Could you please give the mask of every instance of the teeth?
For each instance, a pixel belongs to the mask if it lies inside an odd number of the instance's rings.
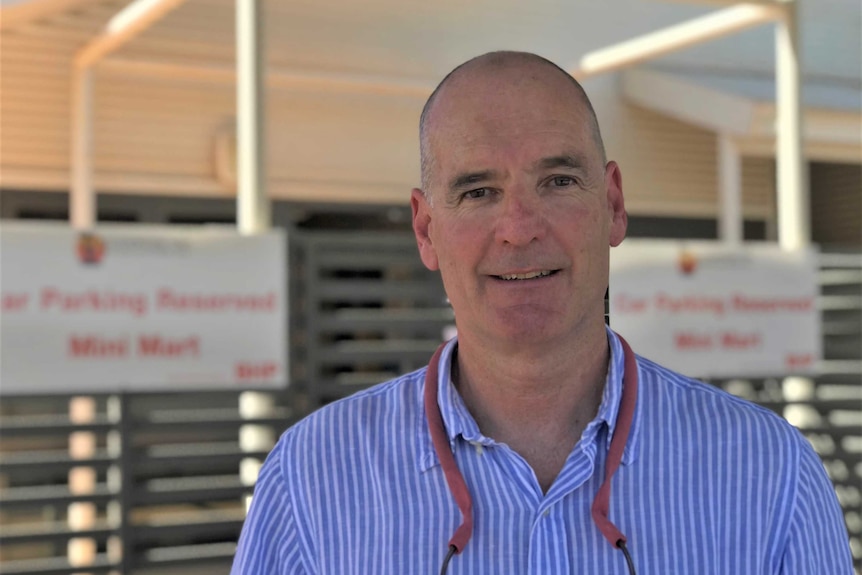
[[[507,274],[499,276],[501,278],[505,280],[518,280],[531,279],[539,277],[543,277],[547,276],[551,274],[551,270],[544,270],[540,271],[530,272],[523,274]]]

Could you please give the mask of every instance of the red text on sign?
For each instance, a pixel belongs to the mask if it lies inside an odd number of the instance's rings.
[[[740,351],[758,348],[762,343],[762,335],[758,332],[733,332],[727,331],[714,334],[689,331],[683,331],[674,333],[674,344],[677,350],[700,351],[710,350],[717,347],[728,351]]]
[[[738,350],[755,348],[761,345],[761,336],[758,332],[751,333],[725,332],[721,336],[721,340],[722,346],[726,349],[733,349]]]
[[[41,289],[39,300],[40,310],[48,312],[75,313],[122,313],[140,317],[146,315],[148,308],[148,299],[144,293],[131,293],[108,290],[102,291],[94,289],[90,289],[79,292],[66,292],[56,287],[47,286]]]
[[[29,293],[4,293],[2,296],[2,311],[7,312],[21,311],[25,309],[29,302]]]
[[[775,313],[809,312],[814,305],[814,300],[813,296],[776,298],[758,297],[745,294],[735,294],[732,299],[732,304],[735,311],[750,313],[754,312]]]
[[[131,338],[127,336],[111,337],[89,334],[72,334],[68,340],[67,355],[72,358],[85,359],[85,358],[98,359],[128,358],[133,350],[130,344]],[[171,338],[156,334],[146,334],[137,337],[134,350],[138,357],[145,358],[173,358],[200,357],[200,342],[198,336],[191,336],[180,338]]]
[[[200,345],[198,336],[191,336],[183,338],[167,338],[160,335],[154,335],[141,335],[138,340],[138,355],[141,357],[157,357],[166,358],[189,357],[200,357]]]
[[[682,350],[705,350],[713,348],[713,339],[711,335],[707,334],[691,332],[679,332],[674,335],[675,348]]]
[[[271,379],[276,375],[278,366],[276,362],[238,362],[235,367],[235,372],[237,379],[241,381],[250,380],[266,380]]]
[[[93,335],[82,335],[74,334],[69,337],[68,344],[68,356],[72,358],[124,358],[128,356],[129,352],[129,339],[125,336],[114,338],[109,338]]]
[[[813,354],[806,353],[804,354],[788,354],[785,359],[785,365],[790,369],[797,369],[810,367],[814,360]]]
[[[672,314],[699,314],[712,315],[720,317],[725,315],[725,303],[723,299],[719,297],[706,295],[677,295],[660,292],[655,295],[654,302],[655,308],[662,312]]]
[[[613,302],[616,312],[626,314],[637,314],[646,311],[649,302],[645,298],[633,297],[627,294],[623,294],[621,293],[615,297]]]

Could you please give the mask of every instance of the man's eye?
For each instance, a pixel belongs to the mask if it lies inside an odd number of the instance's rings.
[[[554,186],[559,187],[567,187],[573,185],[575,182],[574,178],[565,176],[557,176],[551,179]]]
[[[464,193],[463,197],[469,199],[479,199],[485,197],[488,193],[487,188],[479,188],[477,189],[471,190]]]

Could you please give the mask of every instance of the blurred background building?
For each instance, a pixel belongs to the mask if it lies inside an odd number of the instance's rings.
[[[5,573],[67,573],[66,544],[77,536],[66,523],[69,503],[95,504],[95,521],[83,534],[96,542],[97,564],[74,572],[218,573],[227,571],[250,487],[237,475],[240,461],[267,451],[241,446],[240,427],[251,422],[278,431],[320,404],[425,363],[451,318],[439,281],[420,267],[410,231],[409,190],[419,182],[418,119],[423,103],[437,82],[457,63],[493,49],[534,51],[574,71],[585,53],[733,5],[729,2],[501,0],[419,2],[412,0],[284,0],[263,2],[266,63],[266,176],[274,225],[286,229],[289,237],[291,385],[265,414],[242,414],[236,393],[100,396],[82,428],[69,420],[69,396],[5,397],[0,412],[0,569]],[[745,240],[777,240],[774,25],[763,25],[634,66],[584,80],[599,117],[609,157],[621,163],[632,237],[717,239],[720,235],[722,154],[732,153],[740,165]],[[99,60],[93,69],[91,158],[99,221],[168,224],[235,223],[237,182],[235,4],[232,0],[174,0],[160,19]],[[809,174],[812,240],[823,249],[823,311],[827,371],[815,383],[772,380],[714,382],[805,423],[837,486],[860,562],[862,443],[859,422],[862,332],[862,7],[857,0],[799,0],[805,154]],[[82,50],[98,41],[129,0],[3,0],[0,17],[0,217],[19,220],[68,220],[74,114],[73,67]],[[97,489],[83,495],[69,492],[68,471],[84,464],[95,470]],[[97,450],[83,459],[67,453],[70,432],[94,432]],[[122,470],[123,490],[111,481],[111,470]]]

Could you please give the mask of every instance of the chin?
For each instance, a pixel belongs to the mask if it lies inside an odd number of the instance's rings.
[[[559,315],[552,319],[534,312],[509,313],[494,322],[495,326],[494,333],[498,338],[514,343],[533,345],[559,338],[564,332],[561,324]]]

